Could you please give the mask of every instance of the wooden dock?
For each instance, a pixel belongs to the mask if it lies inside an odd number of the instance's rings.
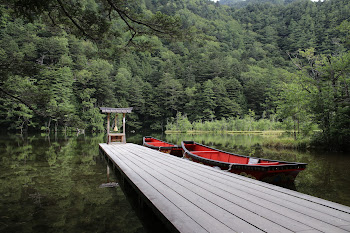
[[[105,154],[138,192],[148,205],[157,212],[168,227],[171,232],[219,232],[223,233],[230,232],[301,232],[305,233],[318,232],[350,232],[350,207],[339,204],[248,178],[216,169],[166,154],[136,144],[106,144],[102,143],[99,150]]]

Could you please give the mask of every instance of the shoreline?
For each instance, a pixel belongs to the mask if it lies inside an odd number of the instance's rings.
[[[269,148],[284,149],[304,150],[311,149],[311,144],[312,142],[310,137],[299,139],[295,139],[292,137],[285,137],[281,138],[277,137],[269,138],[271,137],[266,137],[261,144],[261,146]],[[240,134],[247,135],[251,134],[255,135],[270,136],[279,136],[285,133],[292,134],[294,133],[290,131],[280,130],[258,131],[195,131],[195,130],[183,132],[181,131],[173,131],[167,130],[164,134],[230,134],[235,135]]]
[[[229,131],[225,130],[221,131],[201,131],[195,130],[185,131],[181,131],[167,130],[163,133],[168,134],[180,134],[185,133],[190,134],[209,133],[214,133],[233,134],[254,134],[273,135],[279,135],[285,133],[293,133],[288,131],[282,130],[278,130],[260,131]]]

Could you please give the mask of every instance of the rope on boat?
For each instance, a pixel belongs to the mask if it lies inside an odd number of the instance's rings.
[[[189,160],[191,159],[187,158],[185,153],[183,153],[183,155],[182,159]]]
[[[231,167],[235,164],[231,163],[229,166],[229,169],[224,171],[230,172],[229,171],[233,168]]]

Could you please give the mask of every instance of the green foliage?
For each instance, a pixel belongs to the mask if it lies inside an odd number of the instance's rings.
[[[310,108],[311,106],[310,97],[305,89],[297,83],[297,77],[291,76],[292,79],[290,83],[283,83],[281,88],[283,91],[279,94],[277,102],[277,114],[285,123],[288,130],[294,130],[299,135],[301,132],[303,137],[304,136],[310,133],[312,123],[313,115]]]
[[[1,109],[0,114],[1,112],[0,124],[8,125],[10,129],[16,129],[21,131],[29,127],[33,127],[37,124],[33,120],[34,114],[33,110],[28,108],[23,102],[16,101],[12,98],[7,98],[2,96],[0,97]],[[3,85],[3,88],[8,89],[16,89],[18,94],[25,95],[29,97],[33,97],[37,89],[34,85],[35,80],[31,79],[28,77],[23,77],[16,75],[14,76],[10,76]]]
[[[103,115],[102,115],[97,107],[95,107],[96,99],[92,98],[91,99],[91,95],[96,90],[92,89],[86,88],[80,96],[80,98],[82,102],[81,107],[82,107],[81,112],[82,110],[81,119],[82,123],[76,125],[80,128],[86,129],[90,131],[101,131],[104,129],[103,120]]]
[[[319,124],[322,134],[318,136],[317,141],[330,148],[335,149],[347,150],[349,145],[348,142],[348,132],[343,130],[348,128],[349,118],[347,114],[350,105],[350,101],[348,88],[349,78],[348,74],[350,62],[349,57],[349,52],[343,52],[332,56],[318,55],[315,53],[315,49],[312,48],[307,50],[299,52],[302,58],[300,59],[295,58],[294,63],[300,68],[299,79],[299,87],[303,89],[305,97],[295,102],[298,103],[304,102],[310,108],[314,122]],[[311,116],[303,112],[299,112],[304,119]],[[307,109],[305,105],[304,109]]]
[[[166,125],[166,129],[172,131],[179,131],[184,132],[191,131],[192,129],[192,125],[188,119],[186,115],[184,115],[182,116],[181,112],[178,112],[176,116],[176,119],[171,119],[172,122],[170,122]]]
[[[73,98],[73,92],[72,88],[73,82],[73,75],[69,67],[63,67],[55,70],[49,69],[44,69],[39,73],[40,77],[38,81],[38,88],[42,90],[41,96],[41,100],[43,103],[47,103],[46,107],[46,115],[48,116],[58,123],[59,121],[64,123],[68,121],[71,116],[74,112],[74,107],[70,100]]]
[[[191,124],[186,115],[182,115],[180,111],[175,118],[173,118],[167,123],[166,128],[169,131],[174,131],[187,132],[192,130],[195,131],[207,131],[216,132],[239,131],[251,131],[249,132],[259,131],[285,130],[284,126],[281,122],[275,121],[273,117],[270,119],[262,119],[256,120],[254,111],[249,110],[249,114],[246,115],[242,118],[237,117],[233,118],[233,117],[227,119],[223,118],[219,120],[203,121],[194,121]]]
[[[15,129],[83,129],[95,131],[103,130],[104,119],[97,109],[102,106],[119,107],[134,107],[134,112],[128,116],[127,129],[140,130],[143,126],[155,130],[174,129],[182,131],[192,130],[267,130],[282,129],[296,131],[295,138],[310,135],[318,126],[322,131],[319,141],[344,148],[348,139],[348,124],[349,92],[349,32],[350,3],[342,0],[333,0],[321,2],[303,1],[247,1],[234,4],[233,8],[209,1],[122,1],[80,0],[69,2],[61,0],[37,1],[10,0],[0,6],[0,104],[0,126]],[[228,5],[234,1],[222,1]]]
[[[265,139],[262,143],[262,146],[267,147],[269,147],[279,149],[292,149],[305,150],[309,148],[310,142],[310,138],[304,138],[295,140],[293,137],[285,137],[281,138],[269,138]]]

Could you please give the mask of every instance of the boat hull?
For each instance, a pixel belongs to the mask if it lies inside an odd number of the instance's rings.
[[[254,158],[256,161],[260,161],[260,163],[252,164],[248,164],[248,161],[253,158],[246,156],[238,155],[208,147],[204,145],[198,144],[194,142],[188,142],[191,144],[199,145],[196,147],[196,151],[192,151],[186,148],[186,142],[183,142],[182,145],[184,152],[184,157],[192,161],[217,168],[221,170],[227,171],[262,181],[269,183],[285,186],[283,184],[289,185],[290,184],[294,184],[294,181],[300,171],[304,170],[306,168],[306,164],[302,163],[297,163],[264,159],[258,158]],[[217,155],[221,155],[221,157],[234,156],[236,157],[231,160],[236,160],[235,162],[231,163],[213,159],[213,157],[220,157]],[[198,151],[198,148],[202,150],[202,146],[206,151]],[[230,160],[228,157],[227,160]],[[242,163],[237,162],[241,161]],[[212,155],[216,154],[216,156]]]
[[[214,164],[210,163],[192,157],[185,153],[184,157],[194,162],[200,163],[205,165],[214,167],[226,171],[244,176],[262,181],[269,183],[277,184],[286,183],[293,183],[295,179],[300,171],[305,170],[303,169],[294,169],[272,170],[267,170],[261,171],[259,167],[245,167],[239,168],[239,166],[236,166],[230,169],[227,166],[218,164],[212,165]]]

